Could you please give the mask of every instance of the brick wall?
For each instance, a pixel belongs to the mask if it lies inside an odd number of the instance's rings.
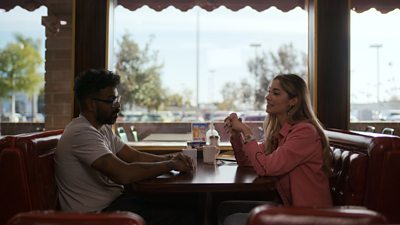
[[[46,39],[45,44],[46,48],[45,59],[45,116],[45,129],[47,130],[63,128],[71,120],[73,113],[73,41],[72,10],[73,4],[71,0],[53,0],[47,2],[48,13],[47,17],[42,18],[42,22],[46,28]],[[59,25],[61,21],[65,21],[66,25]],[[55,21],[55,24],[50,23]]]

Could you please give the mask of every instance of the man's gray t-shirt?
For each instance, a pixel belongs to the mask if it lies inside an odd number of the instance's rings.
[[[122,185],[117,184],[104,175],[92,168],[91,164],[100,157],[107,154],[116,154],[125,145],[112,131],[111,126],[107,125],[103,125],[99,130],[92,126],[86,118],[81,115],[74,119],[67,125],[55,151],[55,170],[56,180],[59,191],[59,198],[61,210],[66,211],[92,212],[101,210],[106,207],[122,193],[123,189]]]

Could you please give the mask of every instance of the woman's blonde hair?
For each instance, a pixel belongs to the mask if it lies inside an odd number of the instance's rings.
[[[310,96],[306,83],[300,76],[293,74],[282,74],[275,77],[273,80],[278,80],[282,88],[288,95],[290,99],[297,97],[298,103],[288,110],[288,124],[294,124],[301,121],[307,121],[315,126],[321,138],[321,145],[322,143],[324,165],[323,169],[325,173],[331,175],[332,154],[327,137],[321,124],[314,113],[311,105]],[[276,115],[269,115],[264,122],[265,143],[265,149],[266,153],[270,153],[276,149],[278,145],[278,136],[281,126],[278,121]]]

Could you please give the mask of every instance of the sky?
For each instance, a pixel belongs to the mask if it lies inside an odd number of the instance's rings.
[[[360,14],[351,13],[351,67],[352,101],[357,102],[376,102],[377,96],[377,81],[379,76],[379,101],[389,100],[390,96],[395,95],[400,99],[400,31],[399,27],[400,15],[400,10],[397,9],[387,14],[382,14],[373,9]],[[379,49],[370,45],[382,45]],[[377,69],[378,59],[379,57],[379,73]],[[354,93],[359,93],[354,97]]]
[[[229,81],[239,82],[243,79],[250,79],[250,83],[254,84],[247,69],[247,60],[262,52],[276,52],[281,45],[291,43],[299,51],[307,53],[307,13],[299,7],[285,14],[274,7],[259,13],[248,7],[237,12],[233,12],[223,7],[211,12],[200,10],[196,7],[186,12],[170,7],[160,12],[156,12],[145,6],[138,10],[131,12],[120,6],[116,8],[114,22],[114,47],[124,32],[129,32],[134,40],[142,47],[152,38],[151,49],[158,51],[159,62],[164,64],[161,76],[164,85],[172,92],[182,93],[186,89],[193,90],[192,100],[195,102],[197,69],[198,65],[199,85],[199,97],[200,103],[205,103],[222,100],[221,89],[223,84]],[[393,95],[400,96],[400,30],[397,25],[400,20],[400,10],[396,10],[384,15],[372,9],[360,14],[351,12],[351,101],[359,103],[370,102],[376,102],[378,89],[376,83],[379,76],[379,91],[380,101],[387,100]],[[41,38],[43,44],[44,32],[40,17],[47,14],[46,8],[42,7],[32,13],[17,7],[9,12],[0,12],[0,48],[13,39],[13,33],[18,32],[36,38]],[[196,58],[196,21],[199,21],[199,52],[198,64]],[[370,46],[377,44],[383,46],[378,49]],[[253,43],[260,47],[250,47]],[[377,69],[379,57],[379,72]]]
[[[162,78],[164,83],[175,93],[186,88],[193,90],[193,98],[195,98],[197,70],[196,55],[196,45],[197,17],[199,22],[199,65],[199,99],[200,103],[210,102],[222,100],[221,89],[223,84],[230,81],[239,83],[243,79],[250,79],[250,83],[255,84],[247,68],[247,61],[262,51],[276,51],[283,44],[293,43],[298,51],[307,52],[307,15],[305,11],[299,8],[285,14],[275,8],[266,12],[259,13],[249,7],[243,9],[237,12],[221,7],[211,12],[203,10],[196,7],[186,12],[170,7],[161,12],[157,12],[145,6],[135,13],[130,12],[122,7],[118,7],[115,12],[114,34],[127,32],[131,33],[134,40],[143,46],[153,35],[152,47],[159,50],[160,61],[164,63]],[[256,44],[260,47],[251,47],[251,44]]]

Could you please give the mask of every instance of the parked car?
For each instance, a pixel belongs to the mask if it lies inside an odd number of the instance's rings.
[[[195,112],[184,112],[181,119],[182,122],[203,122],[204,120],[203,116],[199,115]]]
[[[391,115],[386,118],[386,121],[400,121],[400,114],[396,115]]]
[[[210,117],[210,121],[224,121],[225,118],[230,115],[231,112],[227,111],[217,111],[213,113],[211,113]]]
[[[245,112],[239,117],[241,117],[243,122],[246,121],[264,121],[267,115],[266,112],[260,111],[256,111],[252,112]]]
[[[26,117],[21,115],[22,114],[17,113],[11,114],[13,113],[5,113],[1,115],[1,121],[6,122],[25,122],[27,121]]]
[[[381,120],[388,121],[398,121],[400,116],[400,110],[392,109],[391,110],[387,110],[383,112],[382,111],[381,117],[380,115]]]
[[[124,121],[129,122],[137,122],[142,120],[143,114],[141,113],[123,113],[124,117]]]
[[[142,116],[140,121],[147,122],[162,122],[163,120],[161,116],[161,115],[153,113],[148,113],[150,114],[145,114]]]

